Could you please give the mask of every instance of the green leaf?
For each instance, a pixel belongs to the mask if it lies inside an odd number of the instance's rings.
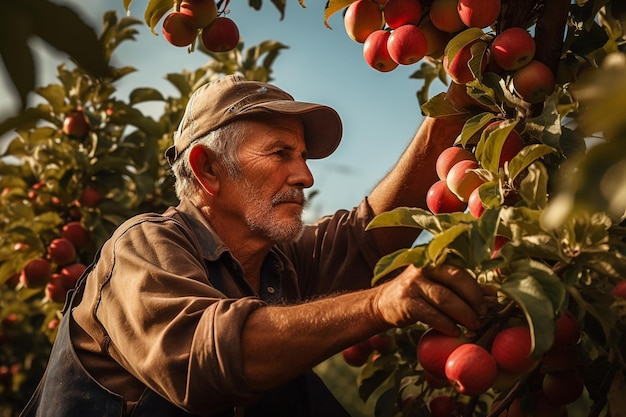
[[[410,265],[414,265],[417,267],[424,267],[430,262],[426,252],[426,245],[421,245],[408,249],[401,249],[385,256],[380,259],[375,266],[373,271],[374,275],[371,281],[371,285],[373,286],[381,279],[393,271]]]
[[[157,35],[155,28],[158,23],[163,16],[173,7],[173,0],[149,0],[149,1],[144,13],[144,19],[153,34]]]
[[[528,259],[523,259],[511,263],[512,272],[507,276],[500,289],[504,293],[514,300],[519,307],[523,309],[527,320],[532,330],[532,348],[533,356],[539,357],[549,349],[554,341],[555,321],[555,312],[560,311],[564,305],[566,293],[564,285],[550,268],[536,261]]]
[[[500,189],[499,183],[495,181],[490,181],[485,183],[484,183],[479,186],[479,195],[481,200],[483,204],[486,208],[497,208],[501,206],[503,198]]]
[[[542,163],[537,162],[530,165],[525,176],[521,181],[518,191],[530,209],[537,210],[545,208],[548,202],[548,189],[547,191],[549,177],[546,168]],[[509,170],[517,169],[512,160]]]
[[[398,393],[398,389],[396,385],[390,382],[390,383],[386,385],[392,385],[388,389],[383,392],[378,398],[375,405],[374,412],[375,417],[384,417],[393,415],[394,410],[396,405]]]
[[[136,88],[131,92],[129,96],[130,100],[130,104],[134,105],[135,104],[144,102],[149,101],[164,101],[165,99],[161,93],[157,90],[153,88]]]
[[[342,10],[356,0],[329,0],[326,4],[324,12],[324,24],[327,28],[332,29],[328,22],[329,18],[336,13],[341,10]]]
[[[480,132],[496,117],[493,113],[489,112],[485,112],[476,115],[467,120],[456,142],[461,144],[465,147],[470,139]]]
[[[453,226],[434,236],[429,243],[427,247],[428,258],[432,260],[433,264],[440,265],[444,262],[448,251],[448,246],[462,234],[465,233],[471,229],[471,225],[465,224]]]
[[[555,153],[556,149],[546,145],[540,144],[532,144],[524,147],[509,163],[508,174],[510,181],[514,181],[518,176],[521,173],[535,161],[540,158],[551,153]]]
[[[422,228],[416,220],[416,216],[431,217],[434,215],[428,211],[418,208],[399,207],[389,211],[381,213],[373,218],[371,222],[367,225],[366,230],[370,230],[374,228],[399,226],[417,228]]]
[[[366,375],[364,378],[362,374],[359,378],[359,389],[358,389],[360,398],[365,402],[369,399],[374,392],[388,380],[393,376],[392,370],[381,369],[377,369],[370,375]]]
[[[447,44],[444,51],[444,55],[447,56],[448,62],[452,62],[455,55],[464,47],[471,42],[481,37],[485,34],[482,29],[474,27],[465,30],[459,33],[452,38]]]
[[[509,119],[500,123],[493,129],[490,128],[486,135],[484,130],[476,147],[476,157],[480,162],[482,167],[492,172],[497,173],[499,168],[500,156],[504,143],[508,136],[518,123],[518,120]]]

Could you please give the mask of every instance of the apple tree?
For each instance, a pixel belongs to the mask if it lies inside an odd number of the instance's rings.
[[[19,413],[32,393],[43,372],[56,332],[66,295],[114,228],[127,218],[139,212],[160,211],[177,202],[164,152],[171,144],[172,134],[181,119],[189,96],[198,86],[217,76],[238,71],[250,78],[271,81],[272,64],[285,45],[268,40],[245,50],[242,42],[227,53],[207,52],[207,63],[200,68],[165,75],[180,96],[170,98],[153,88],[141,86],[132,90],[127,98],[120,97],[115,87],[121,79],[136,70],[129,66],[116,67],[111,64],[116,48],[125,41],[134,41],[140,21],[131,17],[118,18],[113,11],[103,15],[102,31],[97,38],[107,68],[95,73],[78,62],[73,66],[62,64],[57,67],[57,83],[33,88],[39,102],[0,123],[0,134],[16,133],[0,158],[0,416],[13,416]],[[148,113],[141,106],[148,102],[162,104],[162,110]]]

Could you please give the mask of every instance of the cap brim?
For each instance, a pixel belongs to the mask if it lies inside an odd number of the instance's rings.
[[[311,159],[319,159],[327,157],[335,151],[339,145],[342,137],[342,122],[338,113],[330,107],[314,103],[302,102],[287,100],[278,100],[253,105],[241,112],[242,116],[268,111],[281,114],[296,115],[302,120],[304,128],[308,157]]]

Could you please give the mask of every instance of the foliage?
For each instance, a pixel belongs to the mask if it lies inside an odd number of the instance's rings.
[[[106,58],[106,77],[95,75],[80,66],[70,69],[65,64],[58,67],[58,83],[34,89],[41,102],[0,123],[0,134],[15,131],[16,135],[0,159],[0,322],[0,415],[15,415],[24,405],[42,374],[56,330],[62,304],[48,296],[46,284],[31,285],[24,281],[22,269],[33,259],[50,259],[47,253],[48,243],[62,235],[63,225],[77,221],[87,229],[91,238],[90,243],[75,246],[78,254],[74,262],[86,265],[90,263],[99,247],[122,221],[139,212],[160,211],[177,202],[164,152],[171,144],[171,135],[179,123],[189,96],[198,86],[222,74],[240,72],[252,79],[271,81],[272,64],[284,45],[269,40],[245,50],[242,43],[235,50],[222,54],[210,54],[208,62],[196,70],[167,74],[166,78],[177,90],[179,97],[167,97],[154,88],[138,87],[125,99],[116,96],[116,82],[136,70],[130,67],[112,67],[110,62],[115,50],[122,42],[135,39],[138,20],[128,17],[120,19],[111,11],[103,15],[103,28],[98,40]],[[80,110],[88,121],[88,132],[78,137],[66,129],[64,122],[75,115]],[[163,103],[162,113],[156,116],[144,113],[140,107],[147,102]],[[65,266],[52,263],[53,276]]]

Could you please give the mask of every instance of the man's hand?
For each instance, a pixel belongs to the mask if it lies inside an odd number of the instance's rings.
[[[470,329],[475,330],[480,326],[480,317],[487,313],[487,307],[485,295],[480,286],[465,270],[451,266],[444,265],[436,268],[418,268],[410,266],[394,279],[381,285],[376,300],[376,307],[384,321],[395,327],[403,327],[419,321],[427,324],[447,334],[454,335],[459,331],[457,324],[465,326]]]

